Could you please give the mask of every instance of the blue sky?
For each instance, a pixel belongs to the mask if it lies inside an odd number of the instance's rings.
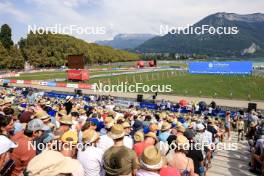
[[[241,14],[258,13],[264,13],[264,0],[0,0],[0,25],[7,23],[12,27],[13,33],[13,41],[18,41],[20,37],[24,37],[26,36],[29,25],[34,26],[33,25],[45,27],[60,24],[67,26],[74,25],[85,27],[97,27],[104,26],[106,33],[104,34],[90,35],[84,34],[85,35],[74,34],[72,35],[90,42],[97,40],[111,39],[115,35],[121,33],[158,33],[160,25],[183,26],[194,23],[208,15],[218,12],[232,12]]]

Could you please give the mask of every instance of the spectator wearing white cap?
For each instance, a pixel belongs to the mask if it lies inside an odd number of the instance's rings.
[[[17,147],[17,145],[4,135],[0,135],[0,175],[10,175],[12,170],[12,166],[14,165],[14,160],[13,162],[10,158],[10,150]]]

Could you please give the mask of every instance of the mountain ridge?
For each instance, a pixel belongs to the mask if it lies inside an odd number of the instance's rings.
[[[145,53],[146,52],[170,52],[188,54],[205,54],[211,56],[254,56],[264,56],[264,37],[263,33],[264,29],[264,14],[258,13],[243,15],[233,13],[219,12],[208,16],[202,19],[192,26],[195,27],[205,25],[209,25],[215,27],[230,27],[234,26],[238,27],[239,33],[235,35],[211,35],[207,33],[199,35],[195,34],[191,34],[187,35],[183,34],[173,34],[169,33],[165,35],[160,37],[156,37],[146,41],[135,49],[136,51]],[[255,52],[243,52],[248,48],[252,47],[252,44],[256,45],[254,50],[249,50]]]

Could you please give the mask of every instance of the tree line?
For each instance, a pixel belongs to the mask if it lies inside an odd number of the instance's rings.
[[[18,42],[18,44],[14,44],[12,40],[12,31],[10,27],[6,24],[1,26],[0,37],[0,69],[20,69],[24,67],[25,61],[37,68],[46,67],[58,67],[66,64],[68,55],[83,54],[86,56],[86,61],[88,64],[92,64],[114,62],[120,62],[125,61],[136,60],[140,57],[136,54],[121,50],[114,49],[110,47],[106,46],[100,46],[96,44],[92,43],[88,43],[82,40],[68,35],[56,34],[52,34],[49,32],[40,33],[34,32],[29,33],[26,38],[21,38]]]

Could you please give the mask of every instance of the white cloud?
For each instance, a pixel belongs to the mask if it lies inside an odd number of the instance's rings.
[[[11,3],[7,1],[2,1],[4,2],[0,2],[0,15],[10,15],[15,19],[20,22],[22,22],[30,20],[30,19],[29,15],[24,12],[23,11],[18,9]]]
[[[264,12],[264,0],[183,0],[103,0],[27,0],[28,4],[27,5],[32,7],[32,11],[27,12],[31,15],[32,20],[29,20],[29,18],[23,10],[15,8],[11,3],[0,3],[0,13],[8,13],[14,16],[20,16],[19,19],[27,22],[32,25],[34,24],[41,25],[68,24],[73,24],[81,26],[106,26],[107,34],[105,35],[94,35],[96,36],[87,35],[77,36],[90,41],[101,39],[108,39],[119,33],[158,33],[161,24],[165,24],[179,26],[185,26],[188,24],[192,24],[213,13],[222,12],[231,12],[244,14],[260,12]]]

